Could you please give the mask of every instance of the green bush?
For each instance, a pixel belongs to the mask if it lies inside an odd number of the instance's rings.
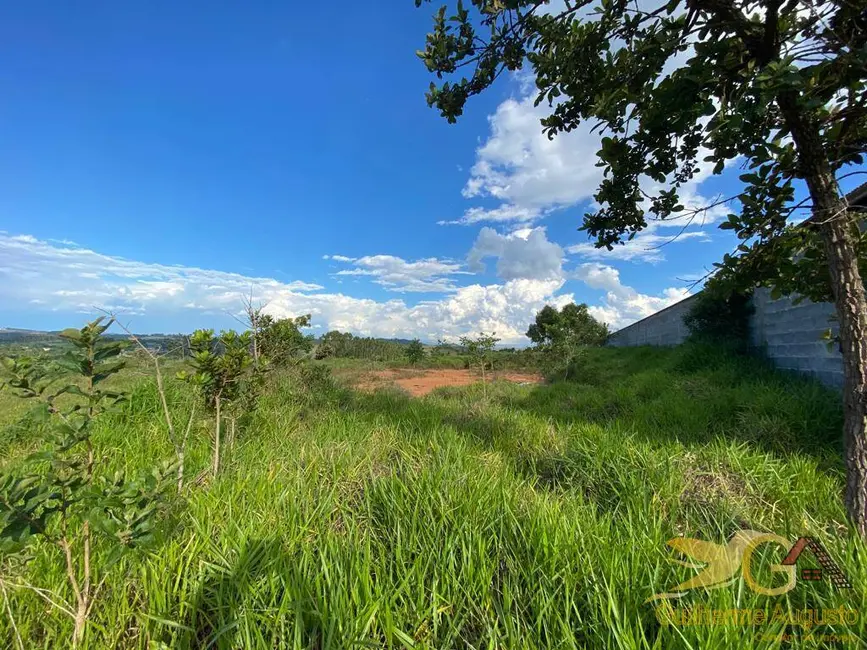
[[[689,312],[684,318],[684,322],[694,340],[703,340],[723,344],[737,351],[744,351],[749,345],[749,320],[754,310],[751,301],[751,295],[717,289],[711,285],[697,295]]]

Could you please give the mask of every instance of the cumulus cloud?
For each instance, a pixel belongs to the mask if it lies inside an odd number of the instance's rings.
[[[476,151],[476,160],[462,194],[468,198],[488,197],[499,200],[501,204],[491,210],[472,206],[458,223],[474,223],[482,221],[507,221],[526,222],[533,221],[552,209],[577,203],[592,196],[602,178],[601,169],[594,166],[601,139],[590,131],[590,123],[550,140],[543,134],[540,121],[550,111],[544,104],[534,107],[534,96],[528,95],[518,99],[510,98],[500,104],[494,114],[489,117],[490,135]]]
[[[535,90],[524,77],[518,77],[519,96],[503,101],[489,118],[490,133],[476,151],[476,159],[462,193],[467,199],[488,199],[498,203],[492,207],[470,206],[460,218],[439,224],[512,223],[527,226],[558,209],[593,202],[593,197],[602,179],[602,168],[596,166],[596,152],[601,148],[601,134],[591,132],[592,122],[581,123],[578,128],[550,139],[543,133],[540,122],[551,110],[544,102],[535,107]],[[649,220],[648,228],[617,254],[618,258],[639,261],[658,261],[665,258],[658,248],[660,242],[670,240],[678,232],[693,233],[723,218],[729,210],[726,206],[721,205],[693,214],[686,213],[664,221]],[[712,173],[713,163],[700,162],[697,174],[679,190],[681,202],[687,210],[697,210],[713,203],[713,199],[703,196],[697,187]],[[591,242],[580,242],[566,250],[593,259],[600,253],[594,250]],[[653,194],[668,186],[644,178],[641,186],[646,193]],[[710,152],[699,151],[699,161]],[[675,241],[683,241],[695,237],[686,236]],[[664,228],[667,234],[655,232]]]
[[[399,257],[388,255],[374,255],[357,258],[351,258],[340,256],[331,256],[332,260],[354,264],[353,268],[337,271],[336,276],[370,276],[373,282],[395,292],[450,292],[458,290],[451,276],[470,273],[461,269],[462,265],[452,261],[429,258],[410,262]]]
[[[328,329],[337,329],[364,335],[387,337],[418,337],[429,342],[439,338],[455,342],[458,337],[483,331],[493,332],[507,344],[527,343],[524,333],[538,310],[546,304],[563,305],[573,300],[572,294],[556,295],[565,281],[559,280],[542,281],[521,279],[493,285],[473,285],[462,287],[443,300],[422,302],[410,307],[402,300],[377,301],[372,299],[359,299],[340,294],[287,294],[271,302],[266,310],[273,315],[281,317],[302,313],[312,313],[314,322],[325,321]]]
[[[497,259],[496,270],[498,277],[507,280],[522,278],[540,280],[560,279],[563,275],[562,268],[563,250],[559,245],[548,240],[544,228],[532,228],[522,229],[504,235],[489,227],[483,227],[467,257],[468,267],[474,271],[484,271],[484,258],[493,257]]]
[[[321,285],[300,281],[282,283],[270,278],[250,277],[234,273],[196,268],[146,263],[103,254],[81,247],[49,243],[28,235],[0,235],[0,296],[7,305],[26,303],[34,299],[43,300],[55,310],[78,311],[91,311],[95,308],[122,310],[139,313],[149,306],[164,309],[191,306],[217,310],[236,307],[240,295],[248,294],[252,286],[263,299],[269,299],[283,291],[310,292],[322,289]]]
[[[523,334],[537,311],[547,303],[560,306],[574,300],[571,294],[558,294],[565,279],[512,279],[500,284],[463,286],[452,291],[446,298],[410,305],[400,299],[382,301],[323,291],[320,285],[301,281],[287,282],[199,268],[151,264],[105,255],[83,248],[54,245],[32,237],[0,235],[0,301],[8,313],[14,309],[93,313],[95,307],[114,310],[127,314],[174,314],[186,309],[206,313],[238,312],[242,295],[249,295],[252,286],[255,299],[267,303],[265,311],[279,318],[312,313],[314,327],[321,330],[338,329],[368,336],[456,340],[459,336],[482,331],[495,332],[506,344],[527,343]],[[382,266],[378,261],[362,268],[376,269]]]
[[[601,305],[591,306],[589,310],[594,317],[609,324],[612,329],[619,329],[648,316],[689,296],[690,292],[684,288],[669,287],[663,290],[660,295],[654,296],[640,293],[633,288],[622,284],[618,270],[612,267],[596,263],[586,263],[579,266],[574,273],[574,277],[594,289],[605,291],[605,296]]]

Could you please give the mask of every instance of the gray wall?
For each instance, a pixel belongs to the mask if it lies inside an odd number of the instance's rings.
[[[753,346],[760,350],[780,368],[812,375],[829,386],[843,387],[842,357],[837,347],[829,349],[821,335],[830,327],[836,336],[836,322],[832,319],[835,309],[832,303],[815,303],[805,300],[797,305],[788,297],[772,300],[768,289],[756,289],[753,299],[754,313],[751,319],[751,338]],[[609,346],[675,345],[684,341],[688,332],[681,319],[691,307],[693,296],[610,335]],[[850,210],[867,212],[867,182],[846,195]],[[862,228],[867,221],[866,216],[861,222]]]
[[[835,309],[833,303],[814,303],[806,299],[796,306],[790,296],[773,300],[768,289],[760,288],[755,291],[753,299],[754,313],[751,319],[751,340],[753,345],[761,350],[780,368],[812,375],[827,385],[842,387],[843,380],[842,357],[836,344],[830,349],[822,335],[830,327],[836,336]]]
[[[753,299],[754,313],[751,319],[751,342],[780,368],[812,375],[827,385],[838,387],[843,386],[842,359],[838,348],[829,349],[821,335],[830,327],[836,332],[833,303],[813,303],[805,300],[796,306],[791,298],[771,299],[769,289],[756,289]],[[667,346],[682,343],[689,333],[682,320],[696,296],[692,296],[672,306],[612,334],[607,344],[614,346],[658,345]]]
[[[683,322],[683,318],[691,308],[695,296],[691,296],[646,318],[616,332],[609,337],[608,345],[620,347],[625,346],[651,345],[664,346],[676,345],[683,342],[689,333]]]

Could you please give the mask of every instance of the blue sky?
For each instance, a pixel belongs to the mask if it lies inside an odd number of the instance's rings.
[[[435,7],[405,0],[374,11],[367,5],[259,3],[95,3],[5,6],[0,27],[0,327],[52,329],[79,323],[98,308],[117,309],[137,331],[188,331],[196,327],[231,327],[242,295],[251,291],[277,317],[312,312],[315,330],[339,329],[380,336],[448,338],[485,329],[517,344],[536,310],[546,303],[584,302],[616,329],[686,296],[692,278],[699,276],[733,244],[714,224],[726,211],[711,212],[704,228],[694,227],[673,244],[656,248],[679,231],[678,225],[653,229],[614,253],[593,250],[578,228],[600,177],[593,158],[599,139],[584,128],[550,142],[543,136],[525,82],[508,77],[473,103],[457,125],[449,125],[423,101],[430,77],[413,53],[423,45]],[[737,188],[736,168],[688,188],[696,203]]]

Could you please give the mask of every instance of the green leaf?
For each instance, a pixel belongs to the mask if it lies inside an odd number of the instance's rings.
[[[77,343],[81,341],[82,335],[81,331],[77,329],[73,328],[68,328],[59,333],[60,337],[71,341]]]

